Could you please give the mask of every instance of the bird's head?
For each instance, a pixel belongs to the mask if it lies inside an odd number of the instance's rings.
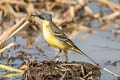
[[[52,15],[51,14],[41,13],[42,14],[32,15],[33,16],[38,17],[42,20],[52,21]]]

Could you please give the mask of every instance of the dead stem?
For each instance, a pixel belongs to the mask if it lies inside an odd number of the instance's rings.
[[[15,25],[9,29],[5,32],[4,31],[3,36],[0,37],[0,46],[2,44],[10,38],[13,37],[11,35],[21,24],[25,21],[25,17],[23,18]]]
[[[103,68],[103,70],[104,70],[110,74],[115,76],[116,78],[120,79],[120,76],[118,75],[106,68]]]
[[[66,71],[61,78],[60,79],[60,80],[64,80],[65,77],[67,73]]]
[[[12,41],[10,44],[1,49],[0,50],[0,55],[2,55],[2,53],[6,50],[10,49],[11,47],[15,45],[14,41],[13,43]]]

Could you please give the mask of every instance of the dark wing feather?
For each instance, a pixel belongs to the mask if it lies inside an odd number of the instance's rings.
[[[76,47],[74,43],[61,31],[54,23],[51,23],[51,27],[54,33],[54,36],[60,40],[64,42],[69,46],[74,47]]]

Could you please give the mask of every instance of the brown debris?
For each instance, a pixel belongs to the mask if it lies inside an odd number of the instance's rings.
[[[97,80],[100,76],[100,69],[98,67],[88,63],[82,62],[68,62],[70,63],[62,62],[58,62],[48,61],[44,61],[39,63],[33,62],[30,64],[29,65],[28,69],[26,70],[23,76],[23,80],[87,80],[91,78],[91,79],[95,79]]]

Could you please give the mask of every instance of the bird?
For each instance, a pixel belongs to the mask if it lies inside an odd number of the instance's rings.
[[[72,41],[73,40],[71,40],[64,34],[62,30],[59,29],[53,21],[52,19],[52,15],[47,13],[39,13],[41,14],[32,15],[30,16],[38,17],[39,18],[43,28],[43,36],[47,43],[54,47],[59,49],[62,50],[70,50],[85,56],[89,59],[94,63],[97,65],[98,65],[98,63],[94,61],[94,60],[79,49]]]

